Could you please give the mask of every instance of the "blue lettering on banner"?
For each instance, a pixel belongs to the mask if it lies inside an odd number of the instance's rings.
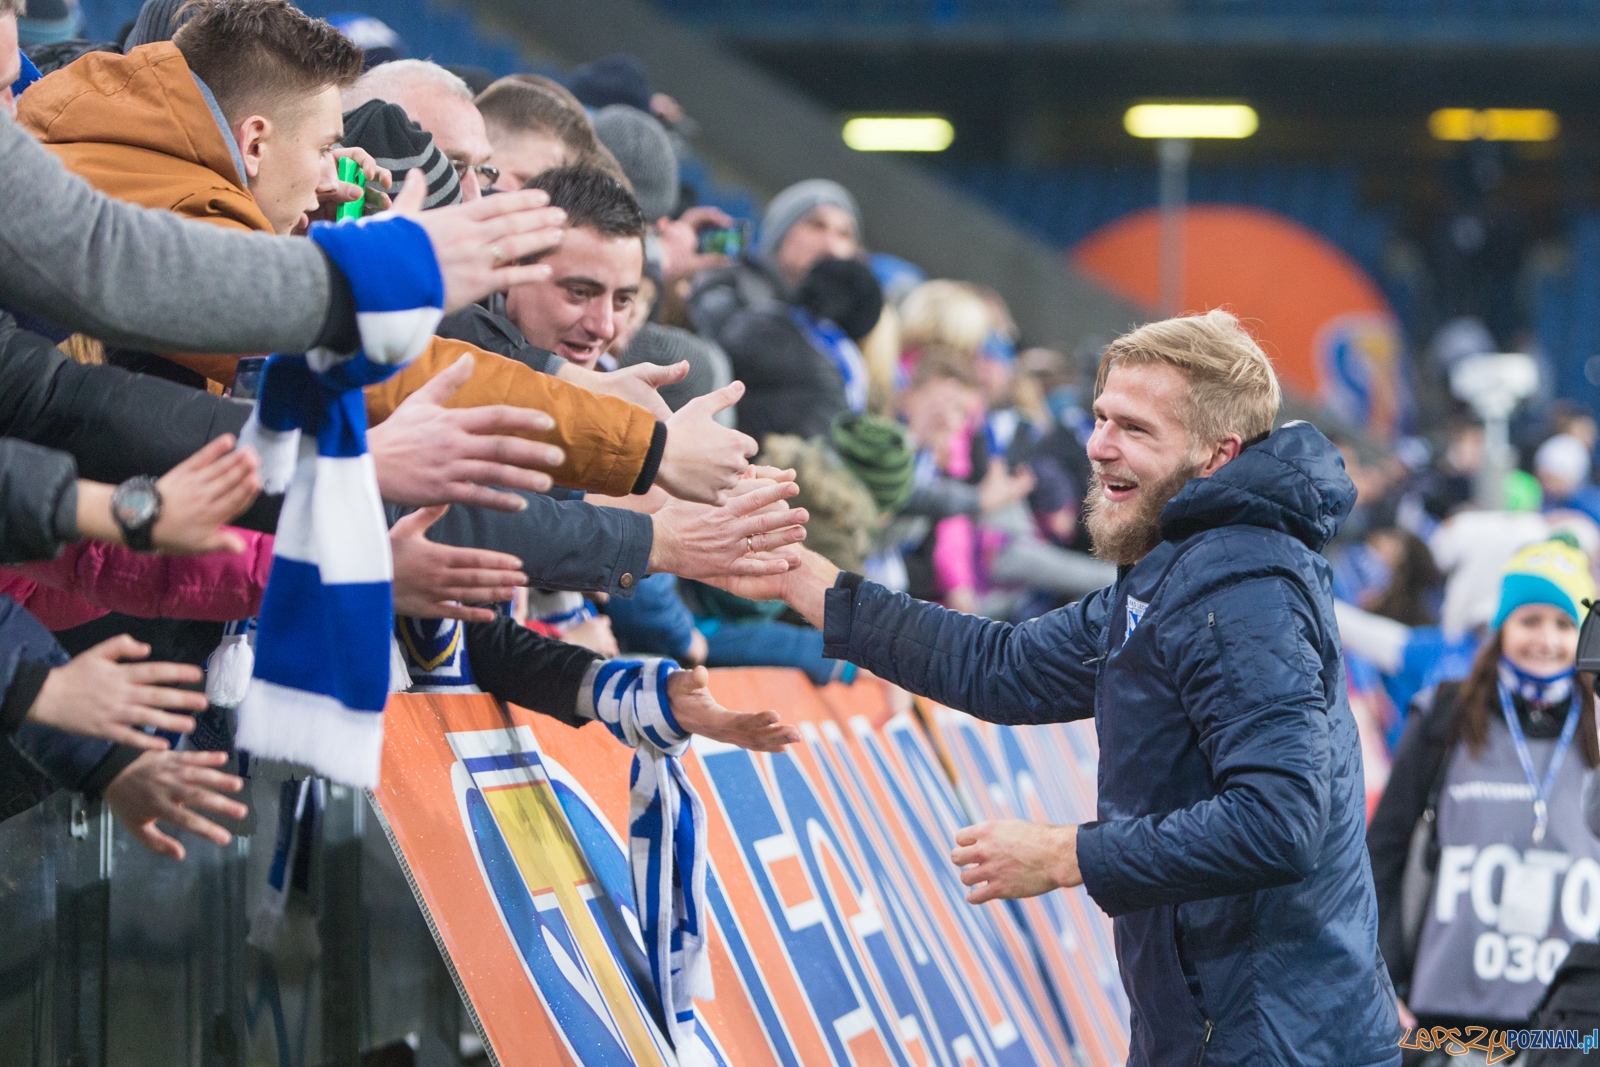
[[[586,1067],[631,1067],[632,1060],[577,947],[559,906],[541,907],[529,890],[486,802],[477,788],[467,788],[464,798],[475,847],[486,879],[533,984],[574,1060]]]
[[[750,752],[734,749],[714,753],[708,747],[701,754],[702,764],[733,830],[749,874],[778,933],[836,1064],[856,1062],[850,1045],[863,1040],[876,1044],[896,1067],[912,1066],[854,951],[846,948],[836,903],[822,890],[814,847],[802,848],[795,833],[804,833],[809,841],[813,829],[827,830],[827,818],[803,782],[795,782],[794,758],[784,755],[758,757],[771,763],[775,777],[783,781],[782,798],[769,794]],[[785,899],[780,893],[775,866],[796,858],[803,864],[807,899]]]
[[[943,771],[935,766],[923,740],[909,727],[891,725],[885,732],[905,763],[926,811],[918,811],[913,800],[896,789],[895,796],[929,864],[947,873],[940,883],[973,943],[984,951],[987,965],[998,969],[1015,995],[1014,1002],[1021,1004],[1035,1035],[1048,1031],[1032,1000],[1021,992],[1027,988],[1027,978],[1021,970],[1022,960],[1012,952],[999,928],[1000,914],[994,909],[969,907],[965,902],[966,887],[959,882],[959,873],[948,859],[949,847],[941,842],[953,841],[957,830],[969,822],[960,810]],[[868,750],[880,767],[880,773],[892,781],[893,771],[884,764],[884,758],[869,745]],[[929,835],[936,828],[940,841]]]
[[[587,902],[612,954],[630,978],[635,992],[660,1026],[660,1006],[644,950],[633,899],[633,890],[624,844],[574,777],[546,754],[537,755],[593,875],[604,891],[591,895]],[[729,1067],[727,1056],[709,1029],[702,1023],[697,1026],[702,1041],[712,1055],[715,1067]]]
[[[926,869],[933,871],[948,912],[962,928],[983,970],[987,986],[995,991],[1005,1011],[1021,1010],[1028,1032],[1038,1036],[1044,1028],[1031,1000],[1021,993],[1023,986],[997,926],[999,918],[993,909],[972,907],[965,902],[966,887],[960,883],[959,872],[949,861],[949,852],[956,830],[967,823],[947,786],[942,788],[943,774],[932,770],[929,756],[909,727],[891,725],[884,731],[911,768],[911,778],[928,810],[922,810],[903,789],[877,734],[861,733],[860,740],[879,777],[889,791],[904,824],[913,837]],[[1039,1056],[1031,1050],[1017,1019],[1006,1017],[987,1021],[989,1037],[999,1063],[1010,1065],[1036,1062]]]
[[[892,916],[894,928],[910,956],[909,967],[926,1001],[927,1021],[924,1028],[931,1041],[948,1052],[955,1062],[962,1063],[979,1054],[982,1063],[1032,1062],[1021,1042],[1009,1045],[1004,1062],[995,1053],[979,1012],[948,953],[948,948],[922,894],[917,892],[905,858],[895,846],[878,807],[869,801],[864,783],[839,734],[825,727],[835,759],[823,761],[824,770],[875,883],[883,889],[886,911]],[[838,776],[841,770],[854,789],[849,793]],[[908,1020],[902,1017],[903,1030]]]
[[[1115,967],[1115,955],[1109,922],[1094,921],[1092,911],[1085,922],[1084,909],[1093,907],[1082,887],[1061,893],[1049,893],[1041,898],[1063,944],[1069,938],[1089,941],[1084,956],[1093,962],[1093,979],[1125,1021],[1129,1011],[1126,993]],[[1019,804],[1029,794],[1039,799],[1049,822],[1062,825],[1083,821],[1064,798],[1047,792],[1047,784],[1059,776],[1040,773],[1019,729],[996,730],[1007,765],[1006,769]],[[1069,902],[1075,896],[1078,906],[1076,916],[1069,908]],[[1042,731],[1027,736],[1028,741],[1043,740]],[[1030,818],[1020,806],[1015,813],[1020,818]],[[1066,724],[1052,724],[1056,730],[1067,730]]]
[[[762,1024],[762,1028],[775,1056],[783,1067],[802,1067],[787,1027],[774,1001],[761,969],[752,952],[740,924],[712,867],[708,872],[706,882],[706,895],[711,916],[729,950],[731,960]]]

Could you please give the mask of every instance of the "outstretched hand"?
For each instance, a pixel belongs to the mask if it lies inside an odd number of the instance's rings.
[[[965,885],[974,886],[965,899],[973,905],[996,899],[1011,899],[1037,896],[1057,888],[1077,886],[1083,883],[1077,859],[1078,826],[1052,826],[1011,819],[985,822],[962,828],[956,835],[957,848],[951,852],[951,861],[961,869],[960,881]]]
[[[444,406],[472,374],[474,359],[467,353],[404,400],[387,419],[368,431],[368,444],[384,500],[417,507],[456,503],[510,512],[525,509],[526,501],[515,494],[497,491],[491,485],[534,492],[549,491],[552,477],[534,468],[557,468],[566,458],[560,447],[528,440],[514,435],[547,432],[555,427],[554,418],[541,411],[504,405],[458,408]]]
[[[723,504],[729,492],[735,489],[759,449],[757,442],[747,435],[717,423],[714,416],[738,402],[745,392],[743,383],[737,382],[696,398],[685,405],[667,421],[667,439],[656,482],[673,496],[683,500],[709,504]]]
[[[549,197],[543,190],[525,190],[484,197],[461,204],[422,211],[428,183],[420,170],[409,171],[401,192],[394,200],[394,212],[412,218],[429,236],[444,283],[446,312],[457,310],[510,287],[549,279],[552,267],[541,263],[523,263],[523,259],[548,252],[560,244],[564,233],[565,210],[549,206]]]
[[[708,671],[703,666],[675,672],[668,678],[667,687],[672,714],[684,731],[754,751],[779,752],[787,745],[801,740],[798,727],[784,724],[776,711],[736,712],[722,707],[710,693]]]
[[[162,511],[150,531],[154,549],[166,554],[203,554],[215,551],[242,552],[245,546],[240,534],[223,529],[222,525],[247,510],[260,490],[259,459],[252,448],[235,449],[235,436],[226,433],[214,439],[158,479],[156,487],[162,498]]]
[[[229,831],[198,814],[198,808],[240,820],[249,813],[245,805],[224,795],[242,790],[242,778],[217,770],[227,762],[228,753],[207,751],[144,752],[118,774],[104,790],[104,798],[115,815],[142,844],[155,853],[181,862],[186,856],[181,842],[159,829],[158,822],[191,832],[223,847],[231,842]]]
[[[652,516],[653,532],[650,560],[651,573],[668,573],[699,580],[736,576],[759,577],[784,573],[798,558],[789,547],[804,541],[809,513],[804,509],[789,509],[786,501],[800,492],[794,481],[740,480],[731,499],[720,508],[672,499]]]
[[[450,546],[427,540],[425,532],[445,514],[449,506],[424,508],[402,517],[389,531],[394,567],[393,593],[395,614],[419,618],[447,618],[473,622],[492,622],[495,616],[491,609],[468,605],[499,603],[513,599],[516,588],[528,584],[519,558],[506,553]]]
[[[147,750],[167,750],[167,739],[144,732],[142,727],[182,734],[193,732],[194,718],[174,711],[201,712],[208,706],[205,694],[175,687],[202,681],[202,670],[190,664],[137,662],[149,656],[151,647],[125,634],[110,638],[80,653],[67,664],[51,669],[25,717],[31,721],[86,737],[97,738]]]
[[[706,583],[749,600],[762,601],[782,600],[819,630],[824,627],[826,594],[839,578],[840,569],[820,555],[799,545],[792,545],[777,552],[756,552],[747,558],[749,567],[764,566],[767,573],[739,573],[703,579]]]
[[[657,391],[660,387],[680,382],[688,373],[691,367],[686,360],[664,366],[651,363],[641,363],[609,372],[599,372],[568,362],[559,369],[557,377],[597,394],[614,396],[646,409],[660,421],[670,421],[673,413]]]

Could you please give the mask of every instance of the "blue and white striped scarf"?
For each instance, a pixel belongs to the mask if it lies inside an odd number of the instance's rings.
[[[662,659],[601,661],[592,668],[580,694],[579,709],[592,712],[620,740],[636,750],[631,777],[628,841],[636,910],[653,979],[668,1027],[668,1036],[685,1067],[715,1062],[701,1040],[693,998],[710,999],[713,993],[706,934],[705,884],[707,865],[707,825],[704,807],[692,788],[680,759],[691,738],[674,719],[668,701],[667,680],[677,668]]]
[[[259,401],[240,438],[260,451],[264,489],[287,493],[277,529],[273,562],[258,619],[253,679],[239,711],[238,745],[256,755],[301,763],[337,782],[370,789],[378,784],[382,744],[382,713],[391,684],[392,566],[385,518],[372,459],[367,452],[364,386],[383,381],[424,351],[443,312],[443,281],[427,234],[411,220],[398,217],[312,228],[310,234],[350,281],[363,348],[351,354],[317,349],[303,355],[273,355],[264,368]]]

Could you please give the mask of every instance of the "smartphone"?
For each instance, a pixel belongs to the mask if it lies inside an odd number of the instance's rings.
[[[347,156],[338,158],[337,171],[339,180],[365,189],[365,176],[360,163],[355,159]],[[364,210],[366,197],[340,204],[337,208],[335,215],[336,221],[361,218]]]
[[[262,356],[243,357],[237,361],[231,392],[232,398],[252,401],[258,398],[262,374],[268,357]]]
[[[740,220],[730,227],[722,228],[707,228],[698,232],[697,251],[703,254],[722,254],[736,259],[750,248],[751,223],[747,220]]]

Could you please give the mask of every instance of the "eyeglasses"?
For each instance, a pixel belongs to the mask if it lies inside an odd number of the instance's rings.
[[[494,185],[500,175],[500,169],[490,164],[469,165],[465,160],[450,160],[458,179],[464,179],[466,172],[470,170],[477,174],[480,188],[486,189]]]

